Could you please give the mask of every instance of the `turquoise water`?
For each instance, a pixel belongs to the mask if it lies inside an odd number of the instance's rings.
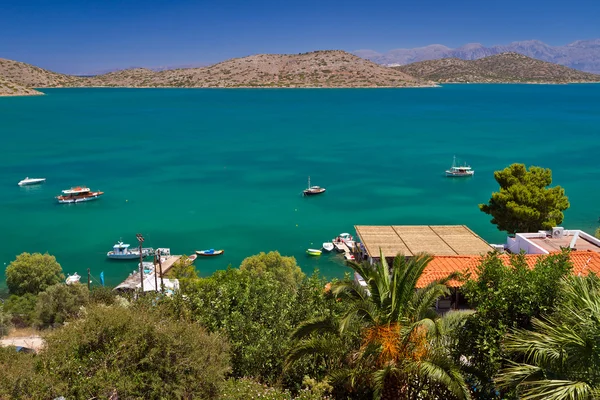
[[[295,257],[306,273],[318,266],[326,276],[341,276],[347,269],[336,255],[308,258],[304,251],[360,224],[465,224],[491,243],[506,240],[477,208],[497,187],[492,172],[516,161],[552,168],[555,183],[564,186],[572,202],[563,226],[593,232],[598,225],[600,197],[598,162],[600,151],[600,85],[450,85],[439,88],[415,89],[266,89],[49,89],[43,97],[0,98],[0,128],[2,147],[0,186],[0,262],[8,264],[20,252],[48,252],[56,256],[66,272],[84,274],[88,266],[96,280],[103,270],[108,284],[117,284],[135,268],[135,262],[107,261],[105,254],[119,238],[136,245],[135,233],[143,233],[148,247],[170,247],[175,255],[208,248],[225,248],[223,257],[196,260],[196,265],[203,276],[229,265],[238,266],[244,257],[263,251],[276,250]],[[84,185],[107,193],[97,201],[73,205],[58,205],[53,197],[73,185]],[[470,179],[446,179],[442,173],[451,164],[453,155],[471,164],[477,173]],[[325,195],[309,198],[300,197],[310,175],[313,184],[327,187]],[[47,184],[22,189],[15,184],[25,177],[47,177]]]

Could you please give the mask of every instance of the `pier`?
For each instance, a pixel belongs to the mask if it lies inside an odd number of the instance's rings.
[[[145,270],[147,265],[152,271],[148,274],[144,273],[145,288],[147,280],[153,281],[155,274],[157,279],[163,278],[166,274],[182,256],[180,255],[166,255],[161,257],[160,264],[157,262],[155,266],[153,262],[144,262],[143,265]],[[131,272],[129,276],[120,284],[115,287],[114,290],[121,290],[125,291],[132,290],[137,290],[141,285],[139,266],[139,261],[138,263],[137,269]],[[152,281],[152,287],[155,285]],[[162,275],[160,274],[162,269]]]

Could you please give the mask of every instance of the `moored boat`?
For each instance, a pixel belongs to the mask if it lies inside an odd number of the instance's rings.
[[[198,257],[197,254],[192,254],[188,256],[187,257],[190,262],[194,262],[197,258]]]
[[[324,248],[322,249],[328,252],[332,251],[335,247],[333,243],[329,242],[325,242],[322,247]]]
[[[140,251],[138,248],[130,249],[130,244],[125,244],[121,241],[118,241],[113,247],[112,251],[107,252],[107,257],[113,259],[121,259],[125,260],[134,259],[138,259],[140,256]],[[154,250],[151,248],[142,248],[142,257],[146,257],[153,254]]]
[[[305,196],[309,196],[316,195],[324,193],[326,189],[319,186],[311,186],[310,181],[310,175],[308,178],[308,188],[303,191],[303,195]]]
[[[80,281],[81,276],[76,273],[72,275],[68,275],[68,276],[65,281],[66,284],[68,285],[76,283],[79,283]]]
[[[24,186],[40,184],[45,182],[46,180],[46,178],[32,178],[26,177],[26,178],[22,180],[19,182],[18,183],[19,186]]]
[[[306,253],[311,256],[320,256],[322,253],[322,251],[318,249],[307,249]]]
[[[67,190],[63,190],[61,195],[56,197],[59,203],[63,204],[72,203],[76,203],[94,200],[104,194],[104,192],[98,191],[92,191],[86,187],[74,187]]]
[[[195,253],[199,256],[216,256],[220,255],[224,253],[224,250],[218,250],[210,249],[208,250],[196,251]]]
[[[463,166],[457,166],[456,162],[456,158],[454,155],[453,162],[453,163],[450,169],[445,171],[447,177],[467,177],[472,176],[474,175],[474,171],[469,165],[468,167],[465,163]]]

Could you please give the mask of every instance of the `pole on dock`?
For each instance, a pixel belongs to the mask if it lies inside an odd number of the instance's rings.
[[[158,259],[160,272],[161,282],[161,292],[164,293],[164,284],[162,267],[162,263],[160,250],[158,250]]]
[[[141,291],[143,294],[144,290],[143,283],[144,279],[143,272],[143,262],[142,247],[144,240],[143,236],[142,235],[138,233],[136,236],[139,242],[140,266],[139,264],[139,267],[140,271],[141,287]]]
[[[90,268],[88,268],[87,271],[88,276],[87,281],[88,290],[90,290],[91,283]]]
[[[154,267],[155,285],[155,291],[158,292],[158,288],[157,277],[158,272],[156,268],[157,261],[156,252],[154,255],[153,261]]]

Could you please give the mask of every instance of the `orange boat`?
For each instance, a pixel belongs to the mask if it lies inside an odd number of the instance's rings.
[[[85,187],[74,187],[67,190],[63,190],[61,195],[56,197],[59,203],[63,204],[72,203],[77,203],[87,201],[95,200],[100,196],[104,194],[104,192],[98,191],[93,192],[89,188]]]

